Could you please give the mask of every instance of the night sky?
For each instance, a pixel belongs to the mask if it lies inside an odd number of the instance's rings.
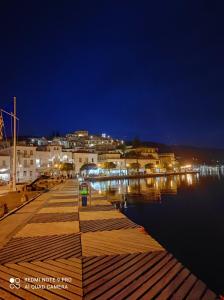
[[[10,110],[10,99],[16,94],[18,103],[18,112],[20,119],[20,135],[48,135],[56,130],[62,134],[80,129],[86,129],[93,133],[105,132],[113,136],[131,140],[136,136],[143,140],[162,142],[172,144],[184,144],[200,146],[224,147],[224,1],[172,0],[101,1],[67,0],[50,1],[46,0],[18,1],[0,0],[0,106]]]

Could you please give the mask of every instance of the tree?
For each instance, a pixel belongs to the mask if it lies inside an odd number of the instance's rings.
[[[71,163],[61,163],[59,166],[59,170],[61,171],[65,171],[67,174],[69,171],[73,171],[74,169],[74,165]]]
[[[105,162],[102,167],[104,169],[108,170],[110,174],[111,169],[115,169],[116,168],[116,164],[112,162]]]
[[[125,144],[122,144],[118,146],[118,148],[120,151],[119,152],[121,153],[121,157],[124,158],[125,168],[126,169],[127,169],[126,164],[127,164],[126,161],[126,153],[127,155],[126,151],[127,147]],[[121,168],[120,170],[120,176],[121,174]]]
[[[142,155],[138,152],[134,150],[132,150],[125,153],[125,155],[126,158],[140,158],[141,156]]]
[[[167,162],[163,162],[163,166],[166,170],[167,171],[173,171],[173,165],[172,164]]]
[[[80,171],[86,171],[86,175],[89,174],[89,171],[95,169],[97,169],[97,165],[93,163],[87,163],[83,165],[82,166],[80,169]]]
[[[129,167],[130,169],[139,170],[140,166],[140,164],[136,162],[132,163],[130,163]]]
[[[86,163],[85,165],[84,163],[80,169],[80,171],[88,170],[88,171],[92,169],[96,169],[97,167],[97,165],[93,163]]]
[[[142,144],[139,138],[137,137],[135,137],[132,142],[132,144],[133,148],[137,148],[141,146]]]
[[[154,168],[154,164],[152,163],[148,163],[145,165],[145,169],[153,169]]]
[[[123,156],[125,152],[127,147],[125,144],[121,144],[117,147],[118,151],[119,149]]]
[[[137,167],[136,168],[138,173],[139,173],[140,164],[139,163],[139,159],[142,158],[141,152],[140,154],[138,151],[133,150],[131,151],[130,151],[126,153],[126,158],[135,159],[136,159],[136,163],[135,164],[134,162],[135,166],[139,166]]]
[[[154,168],[154,164],[152,163],[147,163],[145,166],[145,170],[151,170],[151,172]]]

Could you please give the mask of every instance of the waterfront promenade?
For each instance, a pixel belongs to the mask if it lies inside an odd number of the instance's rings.
[[[85,179],[89,181],[103,181],[114,180],[133,179],[149,178],[162,177],[173,176],[182,175],[193,174],[197,174],[200,172],[198,171],[187,171],[185,172],[173,172],[159,173],[155,173],[137,174],[117,175],[96,176],[87,176]]]
[[[93,192],[90,206],[81,208],[78,204],[78,181],[69,180],[35,199],[35,200],[0,222],[0,298],[5,299],[97,299],[193,299],[217,299],[216,295],[206,287],[204,283],[197,278],[139,226],[130,220],[117,210],[102,196]]]

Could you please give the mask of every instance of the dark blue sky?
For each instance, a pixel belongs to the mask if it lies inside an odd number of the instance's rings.
[[[143,1],[83,1],[51,1],[45,0],[19,1],[1,0],[0,5],[0,105],[9,108],[8,100],[15,94],[18,98],[18,113],[20,117],[20,134],[39,135],[50,134],[54,129],[64,133],[79,129],[87,129],[93,133],[106,132],[113,136],[130,139],[137,135],[142,139],[169,143],[224,147],[224,20],[223,16],[224,6],[223,1],[200,1],[196,0],[176,1],[153,1],[149,0]]]

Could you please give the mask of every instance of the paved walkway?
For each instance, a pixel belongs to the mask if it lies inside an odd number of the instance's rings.
[[[118,211],[104,198],[97,194],[93,194],[91,207],[82,208],[78,207],[78,187],[76,182],[71,180],[47,193],[41,196],[16,213],[0,223],[1,233],[5,232],[0,251],[0,298],[5,299],[130,299],[206,299],[210,300],[217,299],[215,294],[206,287],[204,283],[199,280],[151,237],[143,231],[141,227],[131,221]]]

